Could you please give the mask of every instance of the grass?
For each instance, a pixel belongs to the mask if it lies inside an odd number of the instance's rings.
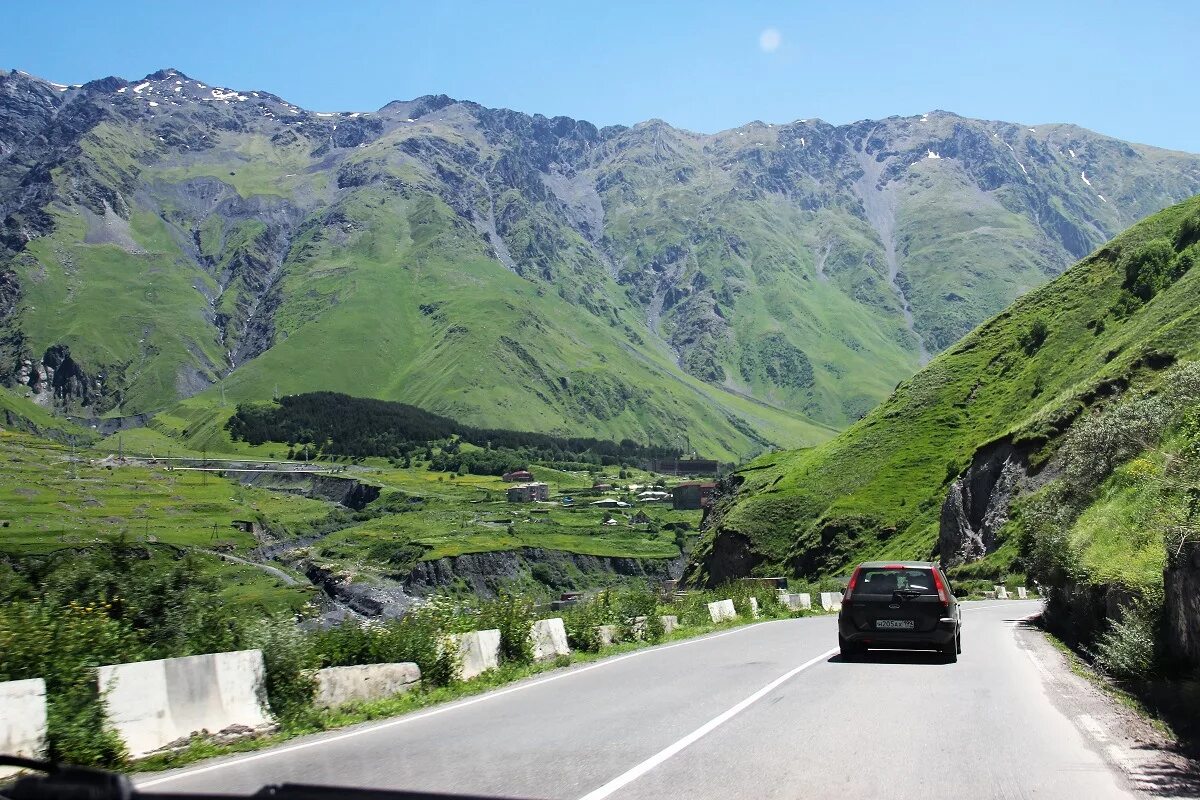
[[[745,479],[737,502],[724,517],[722,529],[748,536],[765,572],[788,570],[810,575],[831,574],[854,561],[875,558],[929,558],[936,542],[940,510],[949,480],[966,468],[979,447],[1005,437],[1029,442],[1035,451],[1053,442],[1056,421],[1077,413],[1094,387],[1111,380],[1154,382],[1156,373],[1141,360],[1148,353],[1168,353],[1180,360],[1196,357],[1200,349],[1200,313],[1193,299],[1200,293],[1200,273],[1193,270],[1125,320],[1115,317],[1111,310],[1121,290],[1123,275],[1118,253],[1163,236],[1171,238],[1185,216],[1200,212],[1200,198],[1161,212],[1134,227],[1047,286],[1030,293],[937,358],[865,418],[831,441],[808,449],[761,456],[739,472]],[[1038,319],[1047,323],[1048,336],[1040,348],[1028,353],[1019,343]]]
[[[232,528],[233,519],[255,519],[258,515],[282,527],[297,527],[324,517],[333,507],[329,503],[242,486],[214,475],[129,466],[109,468],[95,461],[102,453],[80,449],[72,463],[70,447],[21,433],[3,430],[0,434],[0,459],[6,467],[0,474],[0,505],[9,524],[0,530],[0,553],[27,554],[103,542],[109,536],[121,534],[150,543],[206,548],[225,543],[243,551],[257,544],[252,535]]]

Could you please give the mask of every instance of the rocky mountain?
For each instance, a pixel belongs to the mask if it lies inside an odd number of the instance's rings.
[[[820,441],[864,414],[929,357],[1138,218],[1200,191],[1200,157],[1119,141],[1068,125],[1028,126],[967,119],[944,112],[835,126],[811,119],[778,126],[757,122],[712,135],[689,133],[655,120],[624,128],[489,108],[440,96],[393,102],[373,112],[311,112],[265,91],[229,90],[166,68],[134,82],[110,77],[80,86],[60,86],[17,71],[0,74],[0,382],[76,416],[154,413],[181,430],[211,425],[237,401],[318,389],[407,401],[479,425],[674,443],[725,458]]]

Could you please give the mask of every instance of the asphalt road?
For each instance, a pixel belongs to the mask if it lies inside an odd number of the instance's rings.
[[[1099,738],[1090,735],[1061,695],[1062,679],[1031,653],[1019,620],[1039,610],[1033,601],[964,603],[964,652],[957,664],[945,664],[934,654],[883,652],[849,664],[836,657],[833,616],[770,622],[637,652],[557,672],[462,701],[391,720],[294,741],[269,750],[139,778],[142,791],[250,793],[265,784],[288,782],[464,793],[523,798],[808,798],[847,797],[932,798],[1134,797],[1134,786]]]

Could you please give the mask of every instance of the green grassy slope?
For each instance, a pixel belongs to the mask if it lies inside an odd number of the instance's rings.
[[[1152,386],[1164,364],[1200,356],[1200,270],[1191,270],[1128,315],[1119,310],[1125,262],[1156,239],[1175,242],[1183,221],[1200,216],[1200,198],[1194,198],[1153,216],[1131,228],[1048,285],[1030,293],[959,342],[902,385],[884,403],[838,437],[818,447],[763,456],[739,472],[745,481],[701,550],[697,575],[728,569],[722,554],[730,547],[750,553],[745,563],[760,572],[795,571],[804,574],[829,574],[855,560],[873,557],[930,557],[936,544],[940,509],[950,481],[961,473],[980,447],[1005,437],[1033,448],[1035,463],[1046,458],[1072,420],[1110,385]],[[1047,326],[1041,345],[1027,343],[1038,322]],[[1120,504],[1119,490],[1103,502]]]
[[[73,438],[80,445],[88,443],[98,438],[93,432],[71,422],[45,409],[17,391],[0,387],[0,427],[33,434],[41,437],[67,442]]]

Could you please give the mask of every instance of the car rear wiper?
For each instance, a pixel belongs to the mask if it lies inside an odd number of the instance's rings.
[[[139,792],[128,777],[119,773],[93,768],[71,766],[11,756],[0,755],[0,765],[45,773],[18,778],[11,786],[0,787],[0,798],[15,800],[214,800],[239,796],[228,794],[168,794]],[[350,800],[520,800],[516,798],[394,790],[382,790],[284,783],[265,786],[245,797],[285,800],[325,800],[344,797]]]

